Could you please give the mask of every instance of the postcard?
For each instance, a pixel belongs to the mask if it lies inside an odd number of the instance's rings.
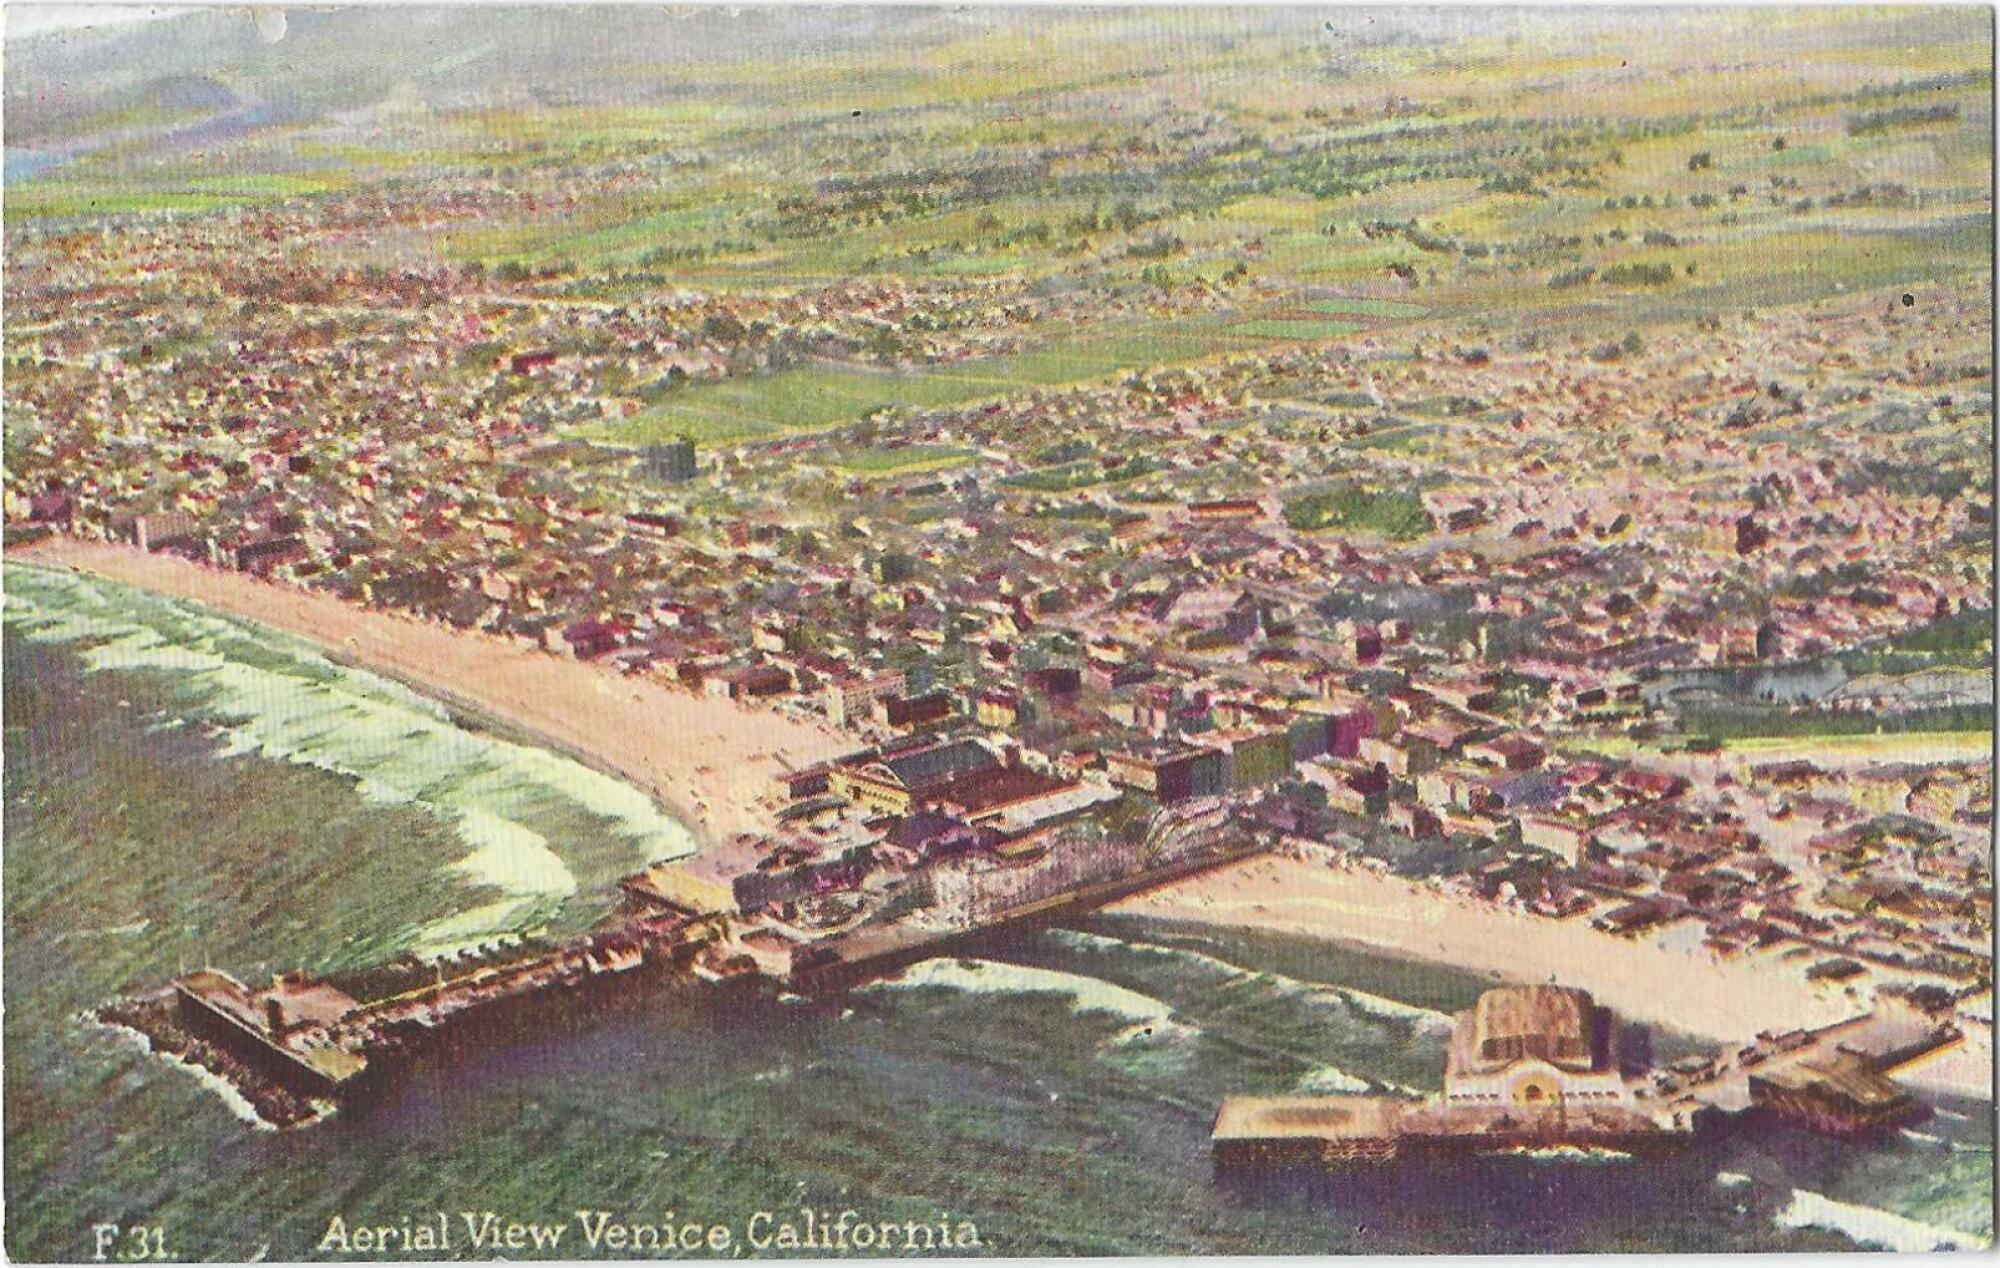
[[[9,6],[5,12],[4,353],[4,1245],[26,1263],[947,1258],[1989,1250],[1993,1238],[1994,12],[1974,7]]]

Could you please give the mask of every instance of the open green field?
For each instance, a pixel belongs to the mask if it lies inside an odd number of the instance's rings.
[[[514,263],[537,269],[565,264],[569,267],[641,263],[648,251],[710,237],[732,225],[741,212],[720,204],[679,207],[625,206],[615,203],[597,214],[595,226],[588,223],[553,231],[536,227],[508,226],[460,235],[452,244],[453,255],[492,264]]]
[[[336,187],[338,180],[263,173],[239,173],[188,177],[177,181],[142,184],[76,181],[54,177],[9,183],[4,194],[6,219],[12,220],[157,212],[201,213],[239,205],[306,196]]]
[[[1808,739],[1780,736],[1747,737],[1722,741],[1725,750],[1772,757],[1832,753],[1879,755],[1889,760],[1978,760],[1991,756],[1994,736],[1990,729],[1960,731],[1921,731],[1819,736]]]
[[[1011,355],[905,372],[822,364],[742,379],[696,384],[680,389],[670,402],[620,422],[591,424],[582,430],[589,437],[629,444],[653,443],[680,433],[709,444],[723,444],[781,433],[815,431],[855,422],[881,409],[945,407],[1027,388],[1081,384],[1107,379],[1122,371],[1183,362],[1259,347],[1261,339],[1240,337],[1211,319],[1193,319],[1116,334],[1057,335],[1038,347]]]
[[[1350,315],[1395,319],[1415,318],[1425,315],[1428,310],[1422,305],[1378,298],[1357,296],[1314,300],[1301,305],[1307,311],[1335,316]]]
[[[1332,339],[1355,333],[1368,328],[1365,324],[1359,322],[1270,318],[1243,323],[1233,329],[1240,333],[1254,336],[1283,339],[1312,340]]]
[[[5,192],[5,217],[10,220],[165,212],[204,212],[217,210],[251,200],[227,195],[166,190],[138,190],[87,189],[50,183],[34,183],[10,188]]]
[[[837,451],[828,458],[829,464],[842,471],[863,476],[902,475],[925,471],[947,469],[961,465],[976,455],[972,450],[947,446],[921,445],[907,445],[893,448],[879,448]]]
[[[1069,492],[1098,485],[1122,483],[1151,474],[1159,468],[1157,463],[1141,456],[1109,467],[1097,461],[1078,461],[1041,468],[1010,477],[1002,482],[1007,486],[1032,492],[1053,493]]]
[[[1918,731],[1806,736],[1760,736],[1719,739],[1720,752],[1773,760],[1849,755],[1878,757],[1884,761],[1977,761],[1991,756],[1994,739],[1990,730]],[[1610,735],[1578,740],[1563,747],[1575,753],[1595,753],[1606,757],[1625,758],[1686,754],[1669,746],[1684,742],[1685,736],[1669,740],[1637,740],[1628,736]]]
[[[1429,531],[1431,524],[1420,497],[1406,490],[1380,491],[1351,486],[1302,495],[1285,503],[1283,514],[1287,523],[1301,533],[1330,529],[1375,534],[1398,539],[1413,539]]]

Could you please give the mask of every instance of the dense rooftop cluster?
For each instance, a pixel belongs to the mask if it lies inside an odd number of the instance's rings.
[[[725,906],[826,906],[829,920],[996,902],[943,877],[982,851],[1018,868],[1015,898],[1080,876],[1030,859],[1159,857],[1218,837],[1213,805],[1305,855],[1371,863],[1621,935],[1664,937],[1717,956],[1795,957],[1814,981],[1974,990],[1990,981],[1989,765],[1839,763],[1796,778],[1757,771],[1727,740],[1984,727],[1993,699],[1989,74],[1978,68],[1915,74],[1887,53],[1830,71],[1817,44],[1723,68],[1706,42],[1668,40],[1654,79],[1592,51],[1545,87],[1441,73],[1404,44],[1337,51],[1270,35],[1190,42],[1163,73],[1106,40],[1107,80],[1014,82],[911,102],[867,60],[825,69],[857,105],[780,100],[736,67],[693,78],[714,101],[555,101],[527,111],[457,100],[217,130],[217,141],[85,149],[69,178],[8,191],[6,520],[10,533],[110,537],[846,727],[858,752],[772,793],[784,826],[703,863]],[[1978,44],[1947,15],[1900,18],[1945,67]],[[157,192],[156,208],[100,206],[93,180]],[[213,194],[222,173],[274,194]],[[1720,86],[1690,114],[1685,79]]]

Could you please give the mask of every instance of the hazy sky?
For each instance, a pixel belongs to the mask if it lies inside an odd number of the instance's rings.
[[[114,4],[70,4],[6,3],[4,7],[4,28],[8,35],[25,35],[56,29],[105,26],[148,20],[185,11],[185,6],[149,4],[118,5]]]

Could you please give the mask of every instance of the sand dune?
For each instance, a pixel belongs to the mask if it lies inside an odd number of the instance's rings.
[[[773,712],[691,693],[600,665],[573,661],[495,638],[361,608],[333,597],[120,545],[58,537],[8,551],[9,558],[51,566],[66,566],[213,607],[311,641],[343,661],[398,679],[455,705],[499,719],[578,759],[648,790],[707,844],[768,826],[778,771],[815,762],[858,747],[853,738]]]

